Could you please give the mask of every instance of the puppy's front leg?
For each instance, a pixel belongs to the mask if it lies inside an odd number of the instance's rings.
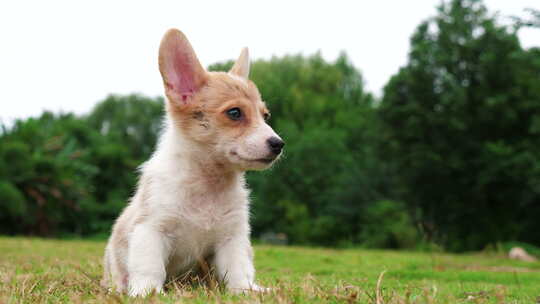
[[[255,270],[253,264],[253,257],[252,248],[249,239],[246,237],[233,237],[222,244],[216,249],[215,258],[215,265],[218,276],[224,281],[228,289],[236,293],[252,290],[253,291],[265,291],[266,289],[258,286],[254,283],[255,275]]]
[[[165,263],[169,255],[170,248],[165,237],[154,228],[149,225],[143,224],[139,224],[135,228],[130,237],[129,242],[128,259],[127,263],[129,276],[129,296],[144,296],[153,291],[161,292],[166,276]]]

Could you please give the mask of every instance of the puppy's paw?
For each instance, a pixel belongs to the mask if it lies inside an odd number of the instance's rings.
[[[163,293],[163,288],[162,290],[163,284],[156,280],[143,279],[139,279],[130,281],[129,286],[129,290],[128,294],[132,297],[137,297],[139,296],[144,297],[153,292],[159,293]]]

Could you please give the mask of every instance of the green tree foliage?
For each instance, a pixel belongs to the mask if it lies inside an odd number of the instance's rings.
[[[92,226],[91,231],[107,231],[111,225],[111,220],[117,216],[133,192],[137,178],[136,169],[144,161],[149,158],[155,146],[162,122],[163,110],[163,98],[152,99],[137,95],[121,96],[111,95],[95,107],[86,120],[93,130],[99,134],[96,143],[92,146],[93,152],[92,164],[100,170],[93,178],[91,184],[97,189],[94,193],[94,200],[98,203],[88,206],[97,209],[91,214],[97,214],[96,218],[90,221]]]
[[[76,117],[72,115],[55,115],[45,112],[41,117],[16,122],[12,128],[4,128],[0,143],[0,232],[10,234],[30,234],[46,236],[71,234],[84,235],[108,232],[114,219],[125,205],[133,190],[136,179],[136,169],[150,154],[156,141],[161,120],[163,105],[162,99],[155,100],[134,95],[123,97],[111,96],[97,105],[88,117]]]
[[[92,200],[88,200],[86,206],[90,210],[88,224],[85,230],[89,233],[107,233],[111,226],[111,219],[116,218],[134,191],[137,176],[136,168],[151,155],[155,145],[161,124],[163,109],[163,102],[162,98],[151,99],[137,95],[119,96],[111,95],[97,105],[85,119],[89,126],[97,133],[96,140],[92,146],[92,165],[99,169],[90,182],[95,189]]]
[[[249,173],[249,182],[253,189],[253,225],[255,234],[268,231],[285,232],[293,243],[312,243],[330,245],[357,243],[361,240],[362,211],[383,196],[379,191],[385,181],[380,175],[373,144],[377,125],[373,104],[373,97],[364,90],[362,77],[343,54],[333,63],[326,62],[317,54],[310,57],[290,56],[255,62],[252,67],[251,79],[259,86],[261,93],[272,113],[271,124],[284,139],[286,143],[285,155],[278,165],[267,173]],[[226,70],[231,66],[231,62],[211,66],[210,70]]]
[[[479,0],[456,0],[442,4],[436,17],[421,24],[412,38],[408,64],[393,77],[385,88],[379,115],[385,127],[384,138],[385,158],[395,163],[400,180],[403,197],[418,214],[427,235],[453,249],[478,249],[490,242],[518,239],[538,243],[540,238],[534,231],[539,231],[540,199],[539,177],[540,141],[539,133],[540,97],[540,58],[538,49],[525,50],[521,47],[516,34],[508,28],[497,24],[496,19],[490,16]]]
[[[89,150],[81,148],[92,144],[92,134],[88,124],[70,114],[56,116],[50,113],[44,113],[40,118],[17,122],[10,130],[2,135],[0,148],[0,218],[2,223],[0,231],[8,234],[21,233],[43,235],[49,235],[65,231],[78,232],[77,215],[85,211],[81,207],[85,198],[89,196],[94,186],[87,182],[97,173],[97,168],[92,165]]]

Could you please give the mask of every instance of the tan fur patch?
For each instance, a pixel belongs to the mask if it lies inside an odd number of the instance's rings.
[[[219,128],[221,135],[229,136],[236,138],[243,135],[252,125],[255,120],[263,117],[268,111],[265,104],[261,99],[260,93],[254,83],[249,80],[243,81],[232,77],[228,74],[223,72],[210,72],[208,75],[208,80],[205,86],[198,92],[191,96],[187,103],[171,100],[167,104],[167,109],[172,116],[176,124],[192,139],[202,142],[208,141],[208,137],[206,133],[211,133],[211,128],[215,129]],[[234,107],[240,108],[244,116],[242,120],[238,121],[234,121],[228,118],[225,112]]]

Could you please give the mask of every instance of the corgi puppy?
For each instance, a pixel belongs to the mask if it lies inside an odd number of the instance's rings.
[[[163,80],[167,99],[166,104],[165,128],[159,139],[156,150],[148,161],[142,165],[136,193],[116,221],[105,251],[103,285],[132,296],[143,296],[154,291],[161,292],[167,279],[175,278],[196,268],[198,261],[208,260],[228,289],[234,292],[267,290],[256,285],[249,225],[249,201],[244,174],[245,170],[261,170],[270,167],[281,155],[284,142],[266,122],[270,115],[254,83],[248,79],[250,63],[247,47],[243,49],[239,57],[229,72],[208,72],[202,67],[186,37],[179,30],[171,29],[163,37],[159,51],[159,67]]]

